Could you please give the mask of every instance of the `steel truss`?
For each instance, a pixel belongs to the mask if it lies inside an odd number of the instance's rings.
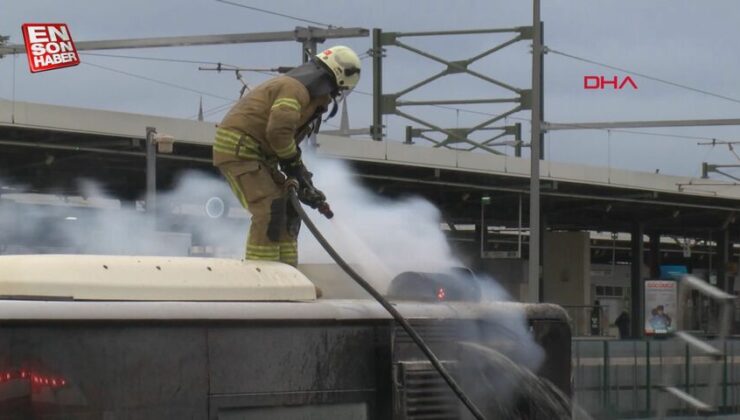
[[[471,151],[477,149],[497,154],[503,154],[491,147],[499,145],[514,145],[518,156],[521,152],[521,124],[494,126],[492,125],[517,112],[532,108],[532,90],[519,88],[471,69],[471,65],[479,60],[520,41],[533,39],[533,26],[511,28],[421,32],[383,32],[379,29],[373,29],[373,47],[371,51],[373,59],[373,123],[371,129],[373,140],[383,140],[382,115],[396,115],[419,124],[425,128],[406,127],[406,143],[413,143],[413,138],[421,138],[432,143],[434,147],[445,147],[450,149]],[[444,36],[493,33],[514,33],[514,37],[487,50],[464,60],[451,61],[402,42],[400,38],[409,37]],[[446,66],[443,70],[395,93],[383,93],[382,80],[382,65],[386,46],[395,46]],[[515,96],[505,98],[418,100],[406,100],[404,96],[432,82],[449,75],[464,73],[509,91]],[[401,107],[424,106],[486,104],[501,104],[512,102],[515,106],[472,127],[462,128],[445,128],[404,111]],[[470,134],[482,131],[497,131],[497,134],[483,141],[470,140]],[[443,140],[436,140],[426,134],[431,132],[444,133],[447,137]],[[513,141],[495,142],[508,134],[515,137]]]

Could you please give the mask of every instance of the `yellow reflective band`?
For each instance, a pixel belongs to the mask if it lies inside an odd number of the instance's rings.
[[[280,248],[279,247],[278,245],[266,246],[255,245],[253,244],[247,243],[247,249],[251,251],[252,250],[259,252],[278,252]]]
[[[252,137],[248,135],[244,135],[240,133],[220,128],[218,128],[215,135],[216,140],[221,141],[225,143],[235,144],[239,144],[240,140],[242,144],[258,146],[257,140]]]
[[[217,135],[215,139],[215,144],[218,144],[226,146],[235,147],[238,145],[243,148],[248,148],[258,150],[259,144],[254,140],[246,136],[243,141],[239,142],[238,140],[234,140],[231,138],[221,137]]]
[[[256,251],[252,249],[247,249],[247,254],[254,255],[259,255],[265,257],[277,257],[281,253],[276,250],[272,252],[264,251]]]
[[[228,137],[232,137],[238,140],[241,136],[242,134],[238,132],[222,128],[217,128],[216,134],[217,136],[219,135]]]
[[[279,253],[279,249],[278,248],[274,248],[266,249],[265,248],[259,249],[255,249],[255,247],[251,245],[247,245],[247,251],[259,254],[275,254]]]
[[[236,195],[239,201],[245,209],[249,207],[245,196],[243,192],[238,184],[230,174],[225,174],[225,175],[233,193]]]
[[[267,259],[272,259],[276,260],[279,259],[279,254],[261,254],[249,252],[247,252],[246,255],[249,258],[253,258],[260,259],[258,258]]]
[[[292,141],[289,145],[283,148],[279,149],[274,149],[275,153],[280,157],[282,158],[291,156],[297,152],[296,144]]]
[[[259,249],[277,249],[279,246],[279,244],[275,244],[273,243],[268,245],[264,245],[249,243],[248,246],[252,248]]]
[[[248,248],[246,253],[248,254],[246,255],[251,255],[269,257],[275,257],[279,256],[279,253],[276,249],[274,252],[262,251],[255,251]]]
[[[301,108],[301,107],[300,103],[296,100],[291,98],[278,98],[273,104],[271,108],[271,109],[275,109],[277,107],[285,105],[286,106],[296,111],[300,112]]]
[[[256,256],[247,254],[245,259],[252,260],[271,261],[279,261],[279,258],[275,257],[268,257]]]
[[[242,147],[238,149],[239,156],[261,157],[260,153],[254,150]],[[219,144],[214,146],[217,151],[230,154],[235,154],[238,148],[231,146],[224,146]]]
[[[249,149],[244,148],[240,148],[238,156],[247,159],[253,159],[258,160],[262,158],[261,154],[253,152]],[[213,146],[214,150],[218,152],[233,155],[236,153],[236,148],[232,147],[225,147],[221,145],[217,144]]]

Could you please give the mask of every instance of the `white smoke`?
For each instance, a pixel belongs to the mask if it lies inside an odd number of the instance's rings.
[[[0,253],[71,253],[139,255],[197,255],[242,258],[249,224],[248,213],[242,210],[224,178],[198,172],[191,172],[182,176],[173,190],[158,195],[156,226],[152,217],[141,209],[108,196],[94,181],[83,182],[81,197],[53,196],[32,196],[19,191],[0,190]],[[307,165],[314,173],[315,185],[325,192],[335,214],[334,220],[327,220],[317,212],[307,209],[310,216],[341,255],[352,264],[380,291],[384,293],[394,276],[406,271],[451,273],[464,265],[453,253],[440,226],[440,212],[433,204],[419,197],[390,200],[361,187],[346,164],[336,160],[316,158],[306,155]],[[543,360],[542,350],[534,342],[528,330],[526,317],[520,306],[511,306],[504,317],[489,320],[485,330],[494,332],[496,344],[508,343],[504,353],[517,363],[535,370]],[[299,237],[299,263],[332,263],[330,258],[304,226]],[[511,299],[492,278],[480,277],[484,303]],[[211,218],[206,215],[205,204],[212,197],[220,197],[226,205],[226,217]],[[480,341],[487,341],[489,333],[474,331]],[[40,197],[45,204],[38,204]]]
[[[33,195],[23,190],[0,190],[0,246],[6,246],[0,253],[67,253],[180,256],[195,255],[242,258],[249,224],[249,213],[243,210],[224,179],[210,174],[194,171],[183,174],[173,189],[158,195],[156,224],[141,202],[138,207],[109,195],[94,181],[80,180],[80,196]],[[344,258],[358,268],[379,290],[384,291],[395,276],[405,271],[446,272],[464,265],[453,253],[440,226],[440,212],[434,205],[419,196],[391,200],[363,188],[345,163],[331,159],[320,159],[306,153],[307,166],[314,172],[315,185],[325,192],[335,214],[334,220],[327,220],[317,212],[307,208],[308,214]],[[305,227],[301,231],[299,242],[299,263],[333,263],[331,259]],[[483,292],[486,300],[510,300],[505,291],[493,279],[485,279]],[[224,201],[226,214],[219,218],[207,217],[205,203],[214,196]]]
[[[239,205],[225,182],[213,176],[197,172],[191,172],[184,175],[173,190],[159,195],[157,199],[158,210],[156,220],[144,211],[143,204],[126,203],[108,195],[93,181],[80,181],[80,195],[64,195],[34,194],[22,189],[0,190],[0,253],[57,253],[186,256],[197,250],[205,255],[242,257],[246,233],[243,227],[248,225],[247,213],[243,211],[235,217],[209,218],[206,214],[204,205],[210,197],[218,197],[224,200],[226,205],[238,210]],[[208,249],[203,246],[194,247],[190,245],[210,245]]]
[[[335,214],[334,219],[328,220],[316,212],[308,212],[312,219],[336,250],[379,290],[384,292],[395,276],[405,271],[434,272],[453,274],[464,265],[453,252],[440,226],[441,214],[435,206],[421,197],[414,197],[392,200],[380,196],[359,185],[348,166],[342,161],[307,157],[307,165],[314,174],[315,185],[325,192]],[[465,326],[462,334],[473,340],[495,348],[524,370],[536,371],[545,359],[544,351],[535,342],[528,328],[526,315],[521,306],[504,304],[507,310],[496,312],[495,318],[482,313],[482,322]],[[301,232],[299,247],[301,262],[331,262],[330,258],[305,228]],[[507,292],[492,278],[485,275],[476,275],[480,285],[483,305],[511,299]],[[468,392],[479,393],[475,388],[469,388]]]
[[[195,255],[242,258],[249,224],[249,213],[243,210],[224,179],[210,174],[194,171],[183,174],[173,189],[158,195],[156,225],[150,213],[144,211],[142,202],[139,208],[109,195],[95,182],[87,180],[80,181],[80,196],[34,195],[22,190],[0,190],[0,246],[6,246],[0,253],[67,253],[180,256]],[[307,166],[315,173],[314,183],[326,193],[335,215],[334,219],[327,220],[317,212],[306,208],[311,218],[344,258],[358,268],[379,290],[384,291],[395,276],[405,271],[446,272],[464,265],[453,253],[440,226],[440,212],[434,205],[419,196],[392,200],[373,193],[360,185],[346,164],[337,160],[319,158],[306,154]],[[299,263],[333,263],[331,259],[305,227],[301,231],[299,243]],[[510,300],[507,294],[493,279],[485,279],[483,292],[486,300]],[[205,203],[214,196],[224,201],[226,216],[218,218],[207,217]]]
[[[453,253],[441,228],[441,214],[433,204],[420,197],[409,197],[391,200],[374,193],[359,185],[350,168],[342,161],[306,156],[307,165],[314,174],[314,184],[324,192],[336,216],[330,221],[315,212],[308,213],[331,244],[335,244],[343,258],[357,267],[381,291],[385,290],[393,277],[405,271],[436,272],[446,272],[465,265]],[[304,227],[299,242],[300,262],[331,262],[330,257]],[[494,281],[489,281],[483,295],[489,300],[509,300],[507,293]]]

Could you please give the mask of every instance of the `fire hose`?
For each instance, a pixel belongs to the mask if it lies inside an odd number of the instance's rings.
[[[485,420],[484,416],[471,399],[465,393],[422,338],[399,311],[382,295],[350,266],[334,249],[311,220],[303,209],[297,194],[298,183],[292,179],[286,183],[289,200],[301,219],[321,245],[332,258],[354,281],[374,298],[393,318],[407,333],[432,364],[458,398],[468,409],[477,420]],[[333,214],[330,209],[328,213],[321,211],[327,218],[331,218]],[[329,209],[328,204],[324,203],[325,209]]]

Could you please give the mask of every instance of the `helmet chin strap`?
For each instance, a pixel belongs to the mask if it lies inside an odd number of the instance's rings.
[[[332,98],[333,103],[332,108],[327,117],[322,121],[325,122],[334,117],[337,113],[339,108],[338,103],[336,96],[333,95]]]
[[[347,100],[347,98],[352,91],[351,89],[342,89],[344,90],[339,90],[332,92],[331,96],[333,103],[332,109],[328,115],[323,121],[325,122],[336,115],[339,108],[339,104]]]

